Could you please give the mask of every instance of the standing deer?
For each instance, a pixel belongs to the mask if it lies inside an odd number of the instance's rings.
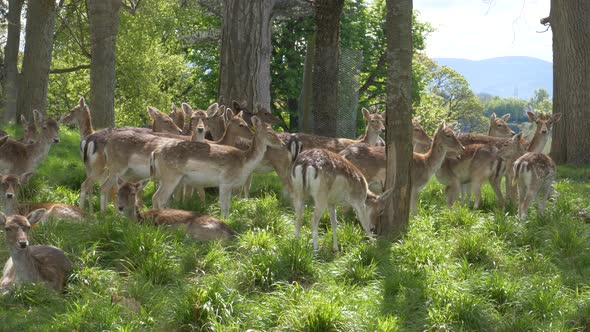
[[[21,124],[24,130],[23,137],[17,141],[23,142],[21,143],[31,144],[38,140],[38,129],[41,125],[41,119],[39,119],[37,113],[33,113],[34,118],[33,121],[28,121],[25,116],[21,114]]]
[[[271,127],[254,116],[252,121],[256,130],[252,144],[248,150],[244,151],[233,147],[206,143],[181,141],[161,147],[152,153],[150,164],[152,178],[158,180],[158,188],[152,199],[154,208],[164,208],[174,189],[183,178],[190,185],[201,187],[219,187],[219,198],[221,211],[224,218],[228,217],[229,213],[231,192],[233,188],[242,186],[249,175],[256,167],[264,157],[267,147],[282,147],[283,143],[274,132]]]
[[[26,144],[12,140],[7,140],[0,148],[0,172],[11,173],[21,173],[34,171],[41,161],[45,159],[52,144],[59,142],[59,122],[51,119],[44,120],[42,115],[38,110],[33,111],[42,123],[42,127],[39,140],[31,144]]]
[[[152,120],[152,128],[153,132],[162,132],[181,135],[183,132],[182,128],[184,127],[184,114],[182,111],[174,112],[174,114],[182,114],[182,125],[180,126],[169,116],[163,113],[154,107],[148,106],[147,110],[149,115]],[[175,119],[179,119],[178,115]]]
[[[3,270],[3,275],[0,281],[0,291],[6,293],[12,289],[15,285],[19,285],[25,283],[33,283],[44,282],[49,288],[61,293],[65,285],[66,280],[72,269],[72,265],[62,250],[54,246],[42,245],[30,246],[28,234],[31,226],[37,223],[42,218],[45,213],[45,209],[39,209],[31,212],[26,216],[18,215],[6,216],[0,211],[0,227],[4,227],[6,242],[10,253],[10,257],[6,263]]]
[[[329,214],[333,232],[333,250],[338,252],[337,233],[336,204],[344,202],[350,205],[355,211],[363,229],[368,236],[372,238],[372,231],[383,212],[386,200],[390,197],[391,189],[379,196],[370,191],[363,175],[354,165],[339,155],[324,149],[312,149],[301,152],[294,161],[291,174],[291,179],[293,186],[293,204],[296,210],[295,240],[299,238],[302,221],[304,202],[307,194],[313,198],[315,207],[311,223],[314,250],[318,250],[318,226],[321,217],[327,207]]]
[[[515,135],[514,131],[508,126],[507,122],[511,116],[511,114],[506,114],[501,117],[497,117],[494,112],[490,117],[490,124],[488,132],[488,136],[496,137],[501,138],[509,138]]]
[[[515,178],[518,184],[519,194],[519,214],[520,218],[526,218],[529,207],[533,199],[537,199],[538,205],[538,210],[540,215],[544,215],[545,205],[547,200],[552,190],[552,184],[556,177],[556,166],[553,160],[548,156],[542,153],[536,152],[529,152],[517,159],[514,164],[514,170]]]
[[[257,116],[260,120],[271,125],[276,125],[280,124],[280,120],[275,116],[267,109],[258,105],[253,112],[249,110],[247,106],[248,106],[246,101],[242,101],[241,104],[234,100],[232,103],[233,108],[235,112],[243,112],[244,116],[244,120],[250,125],[252,125],[251,117]]]
[[[216,218],[190,211],[171,209],[155,209],[144,212],[141,211],[142,207],[138,203],[138,196],[149,181],[148,179],[133,183],[128,182],[118,179],[117,206],[118,211],[125,214],[129,219],[143,223],[150,222],[159,225],[165,225],[174,228],[183,228],[194,239],[198,241],[223,240],[227,239],[235,235],[235,232],[226,224]]]

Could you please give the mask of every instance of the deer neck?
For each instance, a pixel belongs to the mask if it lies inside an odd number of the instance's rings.
[[[377,131],[371,129],[370,125],[367,125],[365,129],[365,133],[363,135],[360,140],[361,143],[364,143],[371,146],[375,146],[379,135]]]
[[[264,157],[265,153],[267,149],[267,144],[264,143],[260,137],[255,136],[249,149],[245,151],[245,156],[242,170],[250,174],[257,167]]]
[[[426,172],[427,171],[429,175],[433,173],[441,167],[443,162],[444,162],[447,150],[442,143],[436,142],[438,141],[434,139],[428,152],[424,154],[425,162],[427,166]]]
[[[22,280],[20,281],[33,282],[38,281],[40,278],[38,270],[31,256],[29,247],[23,250],[16,249],[11,247],[10,250],[10,255],[12,260],[16,275],[17,281]]]
[[[42,135],[40,139],[36,142],[26,146],[32,161],[35,166],[48,155],[52,142],[52,140]]]
[[[89,111],[85,109],[84,113],[84,117],[78,122],[79,128],[80,136],[82,139],[94,133],[95,132],[92,125],[91,116]]]
[[[527,151],[530,152],[535,152],[542,153],[547,142],[549,137],[549,135],[541,135],[539,131],[535,131],[535,133],[529,144]]]
[[[18,213],[18,204],[15,198],[14,197],[11,199],[4,199],[5,203],[5,207],[4,212],[6,215],[13,215]]]
[[[225,131],[220,139],[214,142],[214,143],[222,145],[235,146],[237,140],[237,136],[232,133],[231,134],[231,129],[229,126]]]

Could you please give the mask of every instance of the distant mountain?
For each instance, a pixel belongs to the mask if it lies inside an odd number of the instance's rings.
[[[470,84],[472,90],[476,93],[487,93],[495,96],[506,97],[517,97],[523,99],[528,99],[533,95],[534,89],[545,88],[552,97],[552,63],[536,58],[521,56],[510,56],[508,57],[499,57],[476,61],[463,59],[451,58],[435,58],[434,60],[440,65],[445,65],[452,68],[464,76]]]

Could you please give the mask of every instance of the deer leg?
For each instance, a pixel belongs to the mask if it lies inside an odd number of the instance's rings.
[[[156,191],[152,197],[152,205],[154,209],[160,209],[166,207],[168,201],[174,190],[178,185],[182,177],[174,177],[176,178],[168,179],[160,178],[158,182],[158,187]]]
[[[220,185],[219,188],[219,202],[221,213],[223,218],[227,220],[228,216],[229,218],[229,213],[231,201],[231,193],[232,189],[230,186],[226,185]]]
[[[497,198],[498,204],[498,206],[502,209],[504,208],[505,204],[504,198],[501,189],[501,178],[497,177],[496,177],[489,180],[491,186]]]
[[[252,181],[253,175],[253,173],[251,173],[246,179],[242,188],[242,192],[243,198],[249,198],[249,193]]]
[[[299,240],[300,230],[302,225],[302,221],[304,205],[304,201],[302,195],[298,194],[294,194],[293,197],[293,204],[295,208],[296,215],[295,236],[295,240]]]
[[[526,185],[526,184],[523,179],[519,179],[518,185],[519,197],[519,216],[524,219],[526,216],[526,212],[524,209],[524,204],[526,197],[527,190]]]
[[[336,215],[336,210],[335,206],[331,205],[332,206],[328,206],[328,210],[331,222],[331,225],[333,233],[333,251],[336,252],[340,249],[338,249],[337,236],[337,224],[338,226]]]
[[[105,180],[101,186],[100,201],[100,210],[101,212],[105,212],[107,208],[108,201],[108,197],[110,190],[113,186],[115,183],[118,174],[109,173]]]
[[[313,244],[313,248],[317,251],[319,247],[318,240],[318,232],[319,222],[323,213],[325,209],[325,205],[322,203],[317,202],[319,201],[315,201],[315,206],[314,211],[311,222],[312,234]]]
[[[417,213],[417,203],[419,191],[419,188],[412,188],[411,192],[410,203],[410,207],[412,215],[413,216],[415,216]]]
[[[545,207],[546,203],[551,192],[551,180],[546,180],[541,189],[541,191],[537,197],[538,209],[540,215],[542,216],[544,215]]]

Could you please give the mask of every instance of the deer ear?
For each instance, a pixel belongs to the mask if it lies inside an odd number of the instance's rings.
[[[144,179],[136,183],[135,186],[138,192],[144,189],[149,182],[150,180],[150,178],[146,178],[148,179]]]
[[[208,116],[213,116],[218,111],[219,107],[218,103],[213,103],[207,108],[206,112]]]
[[[23,126],[27,126],[28,124],[28,122],[26,118],[22,113],[20,116],[21,125],[22,124]]]
[[[493,112],[490,117],[490,120],[493,120],[497,118],[497,116],[495,112]]]
[[[225,119],[229,121],[229,119],[230,121],[232,117],[233,119],[234,114],[232,110],[228,108],[227,108],[224,115]]]
[[[237,114],[238,117],[243,119],[243,113],[245,112],[241,111]]]
[[[80,97],[79,101],[79,105],[80,107],[84,107],[86,106],[86,102],[84,97]]]
[[[33,225],[40,221],[43,217],[45,214],[47,210],[43,208],[32,211],[26,217],[31,225]]]
[[[536,122],[537,118],[536,114],[532,111],[527,111],[527,115],[529,118],[531,122]]]
[[[518,133],[519,134],[513,136],[512,141],[515,143],[519,142],[522,138],[523,133],[522,132]]]
[[[232,101],[232,106],[236,111],[240,109],[240,103],[239,103],[235,100]]]
[[[20,174],[20,179],[19,179],[21,184],[25,184],[28,183],[33,174],[32,172],[28,172],[21,175]]]
[[[511,114],[509,113],[507,114],[506,114],[501,117],[503,121],[507,122],[510,118],[511,116]]]
[[[117,178],[117,183],[118,187],[120,187],[124,185],[126,183],[122,178],[118,177]]]
[[[189,114],[192,113],[193,108],[188,104],[183,102],[181,106],[185,114]]]
[[[256,116],[252,116],[251,121],[255,128],[257,128],[257,129],[263,125],[262,121]]]
[[[560,113],[555,113],[552,117],[552,122],[554,123],[559,122],[562,116],[562,114]]]
[[[36,124],[40,124],[43,120],[43,116],[42,114],[39,110],[35,109],[33,111],[33,117]]]
[[[6,222],[6,217],[4,213],[0,212],[0,226],[4,226]]]
[[[147,110],[149,115],[152,120],[156,118],[159,112],[158,110],[153,107],[149,106],[148,105]]]
[[[362,113],[365,120],[368,121],[370,120],[370,116],[371,114],[366,108],[362,108]]]

